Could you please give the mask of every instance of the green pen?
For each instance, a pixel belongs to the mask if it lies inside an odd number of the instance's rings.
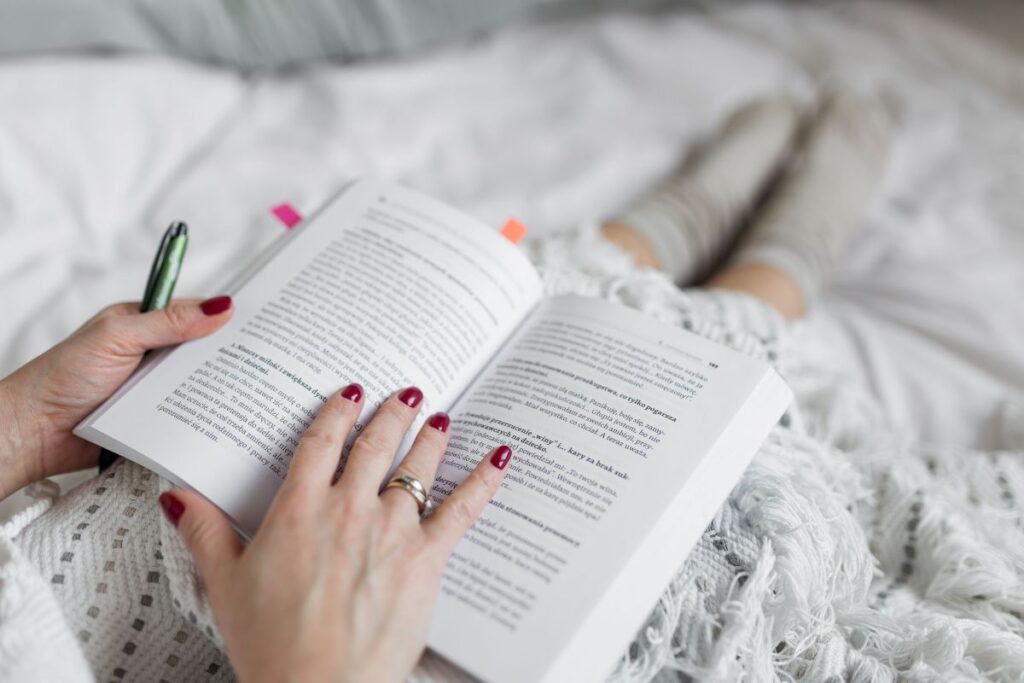
[[[146,312],[163,309],[169,304],[179,275],[188,241],[188,231],[186,223],[179,222],[172,223],[165,233],[165,237],[151,271],[149,283],[140,310]]]
[[[187,224],[176,220],[166,229],[159,246],[150,271],[140,308],[142,313],[163,309],[169,304],[181,269],[188,240]],[[99,468],[102,472],[113,464],[119,456],[111,451],[103,449],[99,458]]]

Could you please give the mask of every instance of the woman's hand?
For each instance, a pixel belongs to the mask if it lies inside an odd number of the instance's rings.
[[[286,478],[251,545],[244,547],[226,517],[214,505],[195,493],[178,490],[161,495],[161,505],[170,520],[177,524],[202,576],[231,661],[241,681],[404,681],[423,650],[429,618],[448,555],[499,487],[512,452],[504,445],[492,451],[430,517],[421,522],[415,498],[401,488],[377,492],[401,441],[417,413],[423,393],[411,387],[389,398],[355,441],[342,476],[332,485],[343,445],[360,412],[362,388],[352,384],[325,403],[298,446]],[[426,422],[400,469],[429,488],[448,442],[448,416],[437,413]]]
[[[104,309],[65,340],[28,363],[0,382],[0,499],[24,485],[41,478],[96,465],[99,448],[74,436],[71,430],[116,390],[136,368],[147,350],[176,344],[208,335],[218,329],[230,318],[231,301],[230,297],[218,297],[202,302],[187,300],[175,301],[166,309],[143,314],[138,312],[138,303],[119,304]]]

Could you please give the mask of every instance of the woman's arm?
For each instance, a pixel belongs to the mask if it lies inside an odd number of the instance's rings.
[[[0,501],[26,484],[41,478],[35,470],[35,462],[33,458],[19,457],[19,454],[29,451],[29,447],[22,435],[23,429],[19,415],[16,409],[16,402],[9,389],[8,382],[0,380]]]

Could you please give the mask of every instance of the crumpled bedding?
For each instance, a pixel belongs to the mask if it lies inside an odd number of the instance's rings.
[[[893,425],[927,441],[994,447],[1011,443],[1024,380],[1024,309],[1016,300],[1024,286],[1024,205],[1017,199],[1024,174],[1024,73],[1020,58],[911,8],[876,3],[819,7],[755,4],[703,14],[681,12],[654,18],[615,15],[515,29],[410,62],[315,67],[291,74],[241,76],[232,72],[150,57],[44,57],[0,63],[0,288],[7,304],[0,332],[0,372],[6,373],[67,333],[103,304],[138,296],[154,246],[170,219],[189,220],[193,236],[179,293],[206,294],[279,231],[265,211],[280,200],[311,211],[352,176],[373,174],[430,192],[496,225],[515,214],[538,238],[612,213],[671,167],[686,147],[736,106],[762,93],[783,90],[804,96],[830,80],[883,84],[902,104],[903,119],[885,181],[834,287],[810,322],[832,341],[836,362],[880,398]]]
[[[1024,677],[1024,535],[1021,528],[1024,487],[1024,450],[987,451],[912,442],[888,425],[880,403],[831,362],[830,340],[808,326],[786,326],[754,305],[761,303],[729,292],[674,288],[659,274],[633,271],[622,254],[584,234],[578,237],[550,239],[536,253],[549,292],[572,292],[614,300],[757,357],[772,360],[794,391],[795,402],[766,440],[620,660],[610,680],[619,683],[752,680],[847,681],[863,683],[898,681],[1017,681]],[[424,683],[451,679],[436,658],[427,657],[416,680]]]
[[[215,294],[220,283],[281,231],[265,210],[283,199],[308,213],[351,177],[368,174],[410,185],[459,206],[498,227],[511,214],[530,226],[534,239],[560,233],[610,214],[672,167],[687,145],[744,101],[780,89],[808,99],[816,88],[835,80],[884,86],[901,104],[901,121],[886,176],[833,288],[797,333],[818,340],[815,365],[877,405],[865,427],[894,432],[908,442],[943,444],[949,458],[908,460],[891,489],[895,522],[908,522],[918,477],[934,468],[948,482],[982,480],[966,497],[1024,496],[1015,474],[998,477],[1003,455],[963,459],[964,448],[1007,449],[1024,447],[1024,308],[1018,301],[1024,289],[1024,205],[1018,197],[1024,176],[1024,66],[1020,58],[909,7],[860,3],[825,7],[757,4],[651,18],[614,15],[516,29],[409,62],[315,67],[289,74],[248,76],[159,58],[90,56],[15,60],[0,64],[0,280],[6,306],[0,333],[0,371],[4,374],[62,337],[107,302],[138,296],[158,237],[170,219],[188,220],[193,234],[179,294]],[[911,660],[934,643],[925,624],[918,647],[900,651]],[[962,469],[989,459],[993,466],[974,476]],[[900,576],[899,554],[881,560]],[[945,642],[935,657],[961,656]],[[938,541],[950,528],[939,524],[932,533]],[[987,652],[1006,648],[994,639]]]

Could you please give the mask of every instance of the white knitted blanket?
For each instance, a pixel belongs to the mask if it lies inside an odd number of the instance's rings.
[[[829,367],[828,351],[753,300],[737,295],[678,290],[656,273],[632,271],[617,253],[585,236],[536,244],[535,255],[551,292],[575,292],[614,300],[750,353],[776,361],[797,395],[797,403],[773,432],[624,654],[612,677],[614,681],[723,680],[1019,680],[1024,677],[1024,535],[1021,530],[1024,473],[1019,454],[975,452],[909,445],[890,435],[873,401]],[[38,505],[7,524],[0,535],[0,678],[139,680],[226,680],[232,676],[192,564],[175,531],[161,518],[154,498],[166,484],[142,468],[127,463],[61,497],[44,485]],[[412,677],[418,681],[463,680],[458,670],[428,653]]]

